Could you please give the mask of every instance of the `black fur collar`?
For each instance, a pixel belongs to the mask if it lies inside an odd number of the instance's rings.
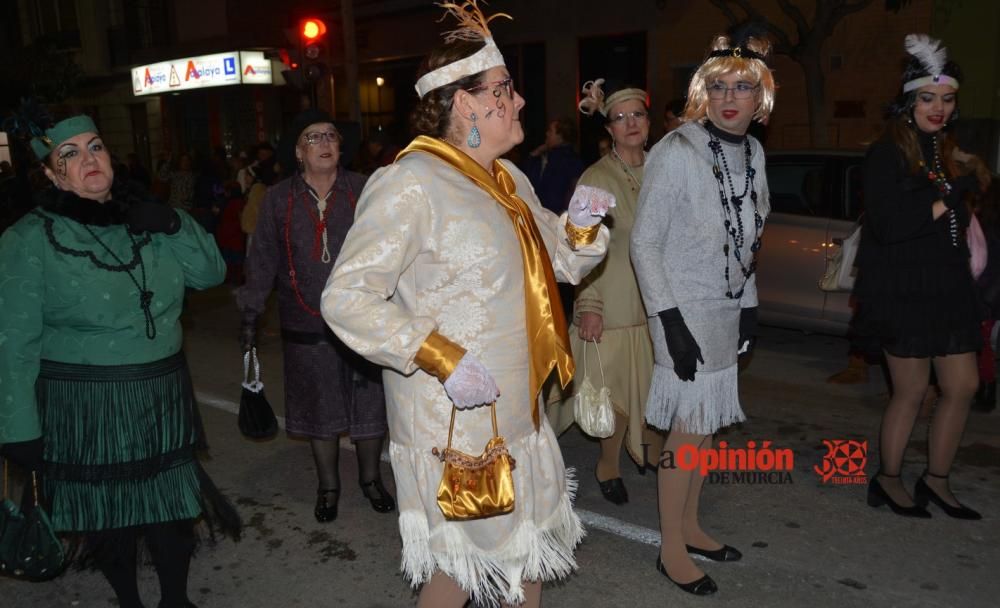
[[[64,191],[52,187],[39,194],[38,203],[39,208],[43,210],[83,224],[95,226],[104,226],[125,224],[127,210],[133,197],[128,186],[115,182],[112,188],[112,198],[103,204],[90,199],[82,198],[72,192]]]

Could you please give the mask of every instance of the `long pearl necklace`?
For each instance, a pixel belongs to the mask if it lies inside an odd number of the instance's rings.
[[[638,179],[632,171],[629,165],[622,158],[618,152],[615,144],[613,142],[612,149],[612,153],[619,162],[624,171],[634,184],[633,191],[638,191],[641,187],[641,180]],[[642,152],[642,162],[640,166],[644,166],[646,157],[644,149]]]

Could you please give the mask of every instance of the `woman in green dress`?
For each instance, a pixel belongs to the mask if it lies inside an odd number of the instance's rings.
[[[237,534],[240,520],[230,505],[221,497],[196,459],[195,449],[205,446],[187,365],[181,350],[182,332],[179,321],[185,288],[204,289],[221,283],[226,268],[214,241],[188,214],[154,202],[151,197],[114,177],[110,156],[91,118],[80,115],[61,121],[31,140],[31,145],[53,187],[41,194],[38,206],[0,236],[0,345],[0,439],[5,455],[26,468],[43,472],[44,490],[56,531],[82,544],[81,564],[93,562],[107,578],[123,608],[143,607],[136,584],[137,544],[144,539],[161,584],[160,608],[191,607],[186,588],[189,562],[195,545],[194,521],[202,516]]]
[[[612,141],[611,151],[586,170],[577,185],[598,188],[614,195],[617,205],[609,210],[607,223],[612,231],[607,257],[577,286],[570,339],[577,368],[573,384],[562,395],[574,395],[586,372],[595,384],[603,377],[595,347],[600,349],[604,380],[609,390],[615,414],[615,433],[602,440],[596,474],[603,497],[616,504],[624,504],[629,498],[620,473],[620,456],[623,443],[634,462],[641,467],[655,462],[663,442],[661,435],[645,426],[644,410],[652,373],[653,355],[643,305],[629,255],[629,241],[643,177],[646,143],[650,125],[645,90],[628,87],[618,88],[605,97],[602,79],[586,83],[580,109],[585,115],[600,113]],[[569,398],[549,408],[549,419],[558,434],[573,424],[573,398]],[[584,357],[585,346],[590,352]]]

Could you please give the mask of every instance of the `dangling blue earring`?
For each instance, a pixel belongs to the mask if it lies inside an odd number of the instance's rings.
[[[481,144],[481,136],[476,123],[478,116],[473,112],[470,117],[473,123],[471,130],[467,138],[467,145],[471,148],[478,148]]]

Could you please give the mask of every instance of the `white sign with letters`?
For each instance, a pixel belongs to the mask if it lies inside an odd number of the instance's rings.
[[[253,84],[270,84],[272,80],[272,72],[270,62],[264,58],[264,54],[258,51],[228,52],[196,57],[184,58],[132,68],[133,93],[137,96],[220,86],[238,85],[242,83]]]

